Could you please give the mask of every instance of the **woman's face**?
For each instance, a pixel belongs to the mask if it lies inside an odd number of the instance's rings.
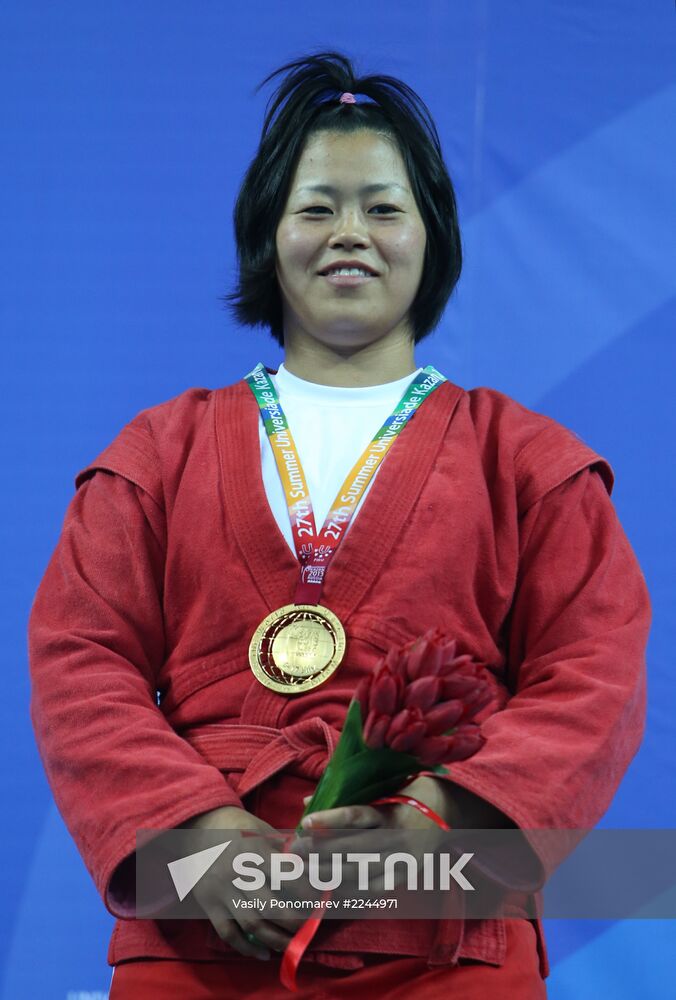
[[[293,337],[311,337],[334,349],[364,346],[385,336],[411,335],[408,314],[420,283],[423,268],[426,234],[401,154],[392,140],[374,131],[362,130],[354,133],[320,132],[310,137],[299,160],[276,235],[276,271],[284,307],[284,334],[287,347]],[[376,272],[364,278],[331,277],[321,273],[338,261],[355,261]]]

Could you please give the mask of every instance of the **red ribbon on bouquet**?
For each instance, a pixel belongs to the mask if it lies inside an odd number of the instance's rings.
[[[291,940],[285,950],[280,967],[280,980],[283,986],[293,992],[297,992],[296,974],[301,960],[319,927],[323,917],[324,908],[319,914],[308,919]],[[412,805],[446,831],[452,828],[433,810],[429,806],[410,796],[402,795],[391,795],[374,800],[370,805],[400,803]],[[331,891],[327,890],[321,899],[325,902],[331,895]],[[287,842],[291,839],[295,835],[291,835]]]

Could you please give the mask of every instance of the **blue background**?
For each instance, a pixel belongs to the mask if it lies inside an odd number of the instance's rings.
[[[649,713],[646,737],[602,825],[676,827],[674,784],[674,514],[674,182],[676,101],[673,3],[668,0],[475,0],[466,3],[388,0],[345,6],[251,0],[240,6],[214,0],[41,3],[19,0],[0,6],[1,223],[0,316],[3,332],[0,395],[3,470],[1,545],[5,557],[0,613],[5,665],[1,731],[6,742],[0,762],[4,811],[0,963],[3,1000],[104,997],[111,977],[105,957],[112,924],[52,802],[29,727],[26,629],[29,608],[74,492],[73,478],[137,412],[195,386],[218,387],[240,378],[260,360],[276,366],[282,353],[265,333],[237,329],[218,300],[235,278],[231,211],[240,182],[258,141],[267,90],[254,97],[253,88],[273,68],[312,49],[339,48],[357,60],[359,70],[399,75],[423,96],[435,117],[458,196],[467,257],[461,283],[438,331],[418,348],[417,363],[432,363],[459,385],[491,385],[569,426],[612,463],[618,478],[613,498],[649,583],[655,615],[649,650]],[[552,999],[663,997],[673,988],[674,922],[634,921],[614,923],[548,921]]]

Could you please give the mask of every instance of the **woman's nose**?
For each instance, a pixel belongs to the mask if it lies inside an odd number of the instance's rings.
[[[367,222],[356,213],[350,212],[338,217],[332,234],[330,244],[331,246],[344,245],[368,245],[370,240]]]

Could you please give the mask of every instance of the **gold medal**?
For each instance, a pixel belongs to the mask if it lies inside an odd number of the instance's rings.
[[[254,633],[249,648],[249,663],[256,678],[269,689],[285,694],[300,693],[317,687],[330,677],[342,661],[346,646],[345,632],[339,618],[328,609],[320,605],[300,604],[289,604],[274,611],[263,620]]]
[[[345,632],[337,616],[319,604],[325,573],[369,482],[399,433],[427,395],[447,379],[432,366],[428,366],[413,378],[394,410],[358,459],[342,485],[327,515],[321,531],[317,532],[309,491],[294,441],[274,384],[261,362],[246,378],[260,409],[286,497],[295,547],[301,569],[295,595],[296,603],[279,608],[264,619],[255,631],[249,646],[249,662],[255,677],[270,690],[285,694],[301,693],[316,688],[330,677],[342,661],[346,646]],[[351,499],[351,506],[346,508],[346,493]]]

